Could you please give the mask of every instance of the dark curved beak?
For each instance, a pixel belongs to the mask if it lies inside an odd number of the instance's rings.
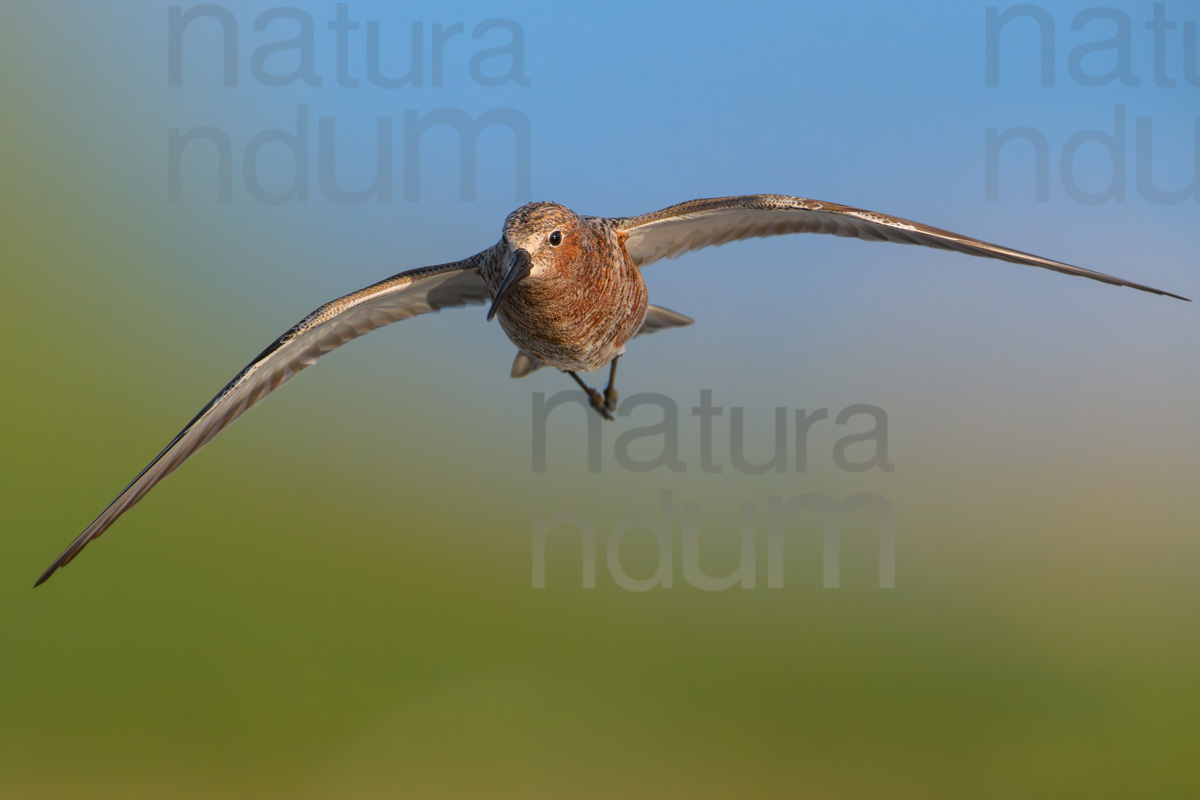
[[[522,248],[515,251],[508,271],[497,291],[487,315],[487,320],[491,321],[496,314],[499,304],[506,295],[516,284],[529,275],[532,267],[532,259],[530,253]]]

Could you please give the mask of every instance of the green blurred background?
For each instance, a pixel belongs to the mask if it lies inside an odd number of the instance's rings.
[[[621,364],[622,397],[658,391],[678,403],[681,473],[621,469],[616,436],[662,418],[648,405],[604,428],[600,472],[587,470],[584,412],[569,406],[551,416],[546,472],[533,469],[533,396],[572,388],[550,371],[518,382],[506,378],[513,348],[477,308],[392,326],[331,355],[223,434],[43,588],[29,589],[43,568],[247,360],[315,305],[405,268],[461,258],[494,243],[506,212],[527,199],[559,199],[583,213],[631,215],[693,197],[766,191],[799,194],[891,212],[1198,297],[1196,202],[1156,203],[1137,190],[1133,118],[1152,118],[1155,183],[1177,189],[1192,176],[1196,86],[1182,78],[1179,38],[1196,5],[1169,2],[1172,88],[1155,83],[1150,3],[1114,6],[1132,22],[1134,85],[1084,86],[1067,72],[1071,48],[1109,36],[1105,23],[1070,31],[1084,4],[1054,4],[1056,85],[1042,88],[1030,21],[1005,31],[1000,85],[985,84],[986,6],[982,3],[786,5],[749,12],[699,4],[672,7],[349,3],[354,19],[380,21],[389,73],[405,71],[411,21],[422,21],[427,66],[432,24],[465,23],[445,58],[444,84],[388,90],[337,85],[331,4],[311,5],[321,86],[265,87],[248,73],[255,47],[293,35],[287,20],[254,30],[266,2],[229,5],[239,27],[240,85],[222,87],[217,27],[189,30],[182,87],[167,86],[168,3],[7,2],[0,11],[0,253],[4,273],[0,597],[0,798],[680,797],[777,795],[831,798],[1186,798],[1200,794],[1200,644],[1197,639],[1200,322],[1196,306],[1032,270],[923,250],[802,236],[730,245],[648,269],[652,300],[698,318],[697,326],[636,341]],[[427,134],[418,200],[403,201],[399,152],[393,201],[340,206],[313,188],[310,200],[269,207],[250,198],[237,166],[254,133],[293,125],[298,103],[337,122],[340,184],[360,188],[373,176],[376,116],[392,117],[398,137],[406,110],[515,108],[530,121],[532,198],[514,180],[512,134],[501,129],[480,136],[475,200],[460,198],[457,143],[450,129]],[[750,457],[766,460],[776,408],[839,411],[857,403],[885,410],[892,472],[840,470],[833,446],[854,425],[813,427],[806,469],[747,476],[730,463],[730,407],[743,407]],[[789,526],[785,588],[766,589],[765,519],[768,497],[882,495],[896,513],[896,588],[880,589],[875,528],[864,514],[846,519],[839,589],[822,588],[820,527],[805,516]],[[673,588],[632,594],[611,577],[604,550],[622,520],[657,514],[662,490],[674,501]],[[1071,200],[1057,166],[1073,132],[1111,128],[1118,103],[1127,109],[1126,196],[1093,206]],[[679,513],[682,502],[699,505],[704,570],[718,576],[737,567],[739,507],[756,508],[757,588],[704,593],[682,579]],[[232,200],[218,201],[209,155],[188,151],[181,201],[167,200],[168,130],[217,126],[235,143]],[[985,198],[985,130],[1035,126],[1053,146],[1048,201],[1036,201],[1029,155],[1005,150],[998,200]],[[596,526],[598,586],[582,589],[579,539],[559,530],[546,547],[546,589],[532,589],[533,519],[566,513]],[[470,78],[470,57],[508,36],[469,34],[494,16],[516,23],[523,64],[494,58],[485,72],[527,76],[490,87]],[[717,475],[700,469],[700,427],[690,411],[706,388],[726,411],[715,427]],[[1112,177],[1107,150],[1080,148],[1072,178],[1095,193]],[[658,559],[648,532],[632,531],[621,549],[625,571],[646,578]],[[263,182],[286,188],[289,164],[264,149]],[[1116,63],[1111,50],[1088,57],[1084,69],[1102,74]]]

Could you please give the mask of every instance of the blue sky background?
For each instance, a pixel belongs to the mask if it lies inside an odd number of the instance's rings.
[[[682,472],[626,473],[614,461],[616,433],[659,421],[652,407],[606,428],[600,476],[584,468],[582,427],[564,414],[551,423],[550,471],[530,470],[531,396],[572,387],[553,372],[509,381],[512,344],[474,308],[395,325],[341,350],[264,403],[167,482],[50,585],[31,594],[27,584],[245,361],[315,306],[404,269],[463,258],[494,243],[505,215],[526,199],[559,201],[585,214],[626,216],[697,197],[766,192],[801,195],[891,213],[1194,297],[1200,296],[1198,81],[1186,79],[1183,39],[1198,23],[1194,3],[1118,3],[1073,31],[1085,2],[1039,6],[1054,24],[1054,85],[1041,86],[1041,44],[1031,19],[1013,20],[999,38],[999,85],[986,85],[987,3],[977,3],[585,4],[350,2],[352,89],[336,85],[335,4],[296,5],[313,19],[316,86],[263,86],[250,72],[255,50],[294,35],[288,20],[254,30],[268,3],[223,4],[237,21],[238,86],[223,87],[217,24],[200,19],[185,32],[182,86],[168,86],[168,3],[15,3],[0,11],[4,274],[9,285],[3,406],[6,556],[0,562],[0,622],[7,642],[0,693],[0,795],[92,796],[97,779],[115,795],[369,797],[404,789],[433,796],[700,792],[718,788],[826,796],[1185,796],[1197,786],[1187,763],[1200,654],[1185,633],[1195,616],[1200,315],[1194,305],[1014,265],[929,250],[810,236],[731,243],[648,268],[651,301],[696,317],[697,325],[636,341],[621,364],[621,396],[658,391],[678,404]],[[879,493],[897,509],[897,589],[878,590],[869,524],[855,525],[843,555],[843,590],[821,590],[819,546],[800,550],[795,588],[706,594],[688,586],[631,596],[603,574],[594,594],[575,588],[579,557],[566,540],[550,553],[545,593],[529,589],[530,518],[583,513],[604,533],[626,516],[655,514],[661,490],[702,506],[715,573],[736,563],[738,505],[775,495]],[[891,471],[842,472],[831,458],[838,427],[813,428],[808,472],[703,474],[693,406],[706,388],[721,405],[745,408],[750,453],[768,453],[774,408],[838,410],[869,403],[888,413]],[[497,126],[479,136],[474,201],[461,199],[458,140],[447,126],[421,138],[419,199],[405,201],[404,115],[450,108],[475,116],[504,107],[528,121],[530,197],[520,197],[512,132]],[[267,129],[295,130],[297,106],[308,107],[310,199],[272,206],[253,199],[240,172],[247,143]],[[392,120],[392,201],[339,205],[318,191],[317,117],[333,118],[339,184],[366,187],[376,168],[376,119]],[[231,200],[218,201],[211,148],[200,142],[185,154],[179,201],[168,199],[168,132],[210,125],[230,137],[234,164]],[[1139,84],[1085,85],[1071,73],[1072,52],[1119,33],[1129,20],[1128,68]],[[409,68],[411,22],[423,23],[424,85],[382,90],[365,80],[365,23],[378,21],[386,73]],[[996,200],[986,197],[988,130],[1035,129],[1048,142],[1048,200],[1035,198],[1036,165],[1025,142],[1002,151]],[[471,58],[518,30],[526,84],[481,85],[470,77]],[[1196,188],[1185,202],[1158,203],[1138,189],[1137,118],[1150,120],[1154,185]],[[1127,126],[1117,162],[1097,143],[1083,144],[1062,173],[1066,143],[1084,130],[1112,133],[1118,107]],[[295,168],[274,144],[256,165],[264,186],[282,191]],[[432,84],[432,27],[462,22],[465,32],[446,41],[443,85]],[[1072,199],[1067,184],[1101,192],[1118,170],[1126,195],[1094,205]],[[640,539],[625,550],[630,572],[652,573],[656,551]],[[1083,57],[1078,69],[1101,76],[1118,64],[1112,48]],[[1159,9],[1175,24],[1159,50],[1147,26]],[[719,428],[718,457],[728,468],[728,427]],[[265,62],[277,74],[295,66],[286,53]],[[513,62],[494,56],[482,68],[503,75]],[[1158,56],[1175,86],[1155,85]],[[472,39],[489,18],[512,23]]]

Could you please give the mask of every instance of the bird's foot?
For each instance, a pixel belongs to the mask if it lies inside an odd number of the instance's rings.
[[[616,393],[612,388],[611,379],[603,397],[596,389],[590,386],[579,377],[574,371],[564,370],[588,396],[591,406],[602,418],[610,421],[614,419],[614,415],[616,399]]]
[[[615,409],[609,405],[606,392],[604,398],[595,388],[587,387],[586,389],[590,402],[591,407],[603,418],[610,421],[614,420],[613,412]]]
[[[604,408],[610,413],[609,419],[612,419],[617,410],[618,393],[610,384],[605,390],[603,395],[604,403]]]

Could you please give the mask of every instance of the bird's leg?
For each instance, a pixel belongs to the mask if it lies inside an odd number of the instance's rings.
[[[616,367],[619,356],[612,360],[610,367],[610,372],[608,382],[603,394],[604,402],[604,407],[612,414],[616,414],[616,409],[618,394],[614,387]]]
[[[564,370],[569,375],[570,375],[589,397],[591,407],[597,411],[604,419],[613,420],[613,416],[611,412],[607,407],[599,392],[585,383],[574,371]]]

